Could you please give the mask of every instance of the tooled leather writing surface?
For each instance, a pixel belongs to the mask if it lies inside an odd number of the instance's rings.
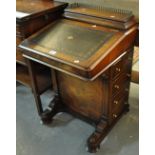
[[[80,69],[80,70],[87,71],[90,66],[98,61],[98,57],[99,58],[105,54],[106,54],[108,48],[118,40],[122,35],[122,33],[120,33],[116,30],[108,29],[90,24],[83,23],[75,21],[72,21],[64,19],[65,20],[60,20],[56,21],[57,23],[58,24],[53,23],[49,25],[23,42],[20,46],[21,48],[25,48],[29,50],[30,52],[34,52],[29,54],[34,54],[38,57],[39,56],[43,56],[51,60],[56,60],[55,63],[59,62],[63,62],[64,64],[68,64],[69,66],[73,66]],[[67,31],[69,32],[64,32]]]
[[[100,47],[105,43],[113,36],[113,32],[106,32],[97,30],[93,30],[89,28],[81,27],[62,21],[55,23],[55,24],[45,31],[41,33],[36,37],[35,37],[28,41],[45,48],[49,50],[47,54],[51,51],[55,51],[55,55],[59,54],[59,53],[67,55],[71,57],[76,60],[82,61],[87,59],[97,52]]]

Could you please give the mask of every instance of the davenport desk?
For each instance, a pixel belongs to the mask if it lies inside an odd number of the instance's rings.
[[[43,123],[50,123],[55,115],[60,112],[68,112],[79,118],[80,118],[94,125],[96,130],[90,136],[87,141],[88,151],[95,152],[99,147],[101,142],[116,122],[122,116],[123,112],[127,112],[129,108],[128,100],[130,83],[133,49],[136,35],[138,29],[132,12],[124,10],[117,10],[110,8],[93,7],[79,4],[73,4],[65,10],[64,17],[52,23],[22,42],[19,46],[23,51],[23,55],[26,59],[30,72],[31,78],[33,85],[33,91],[38,91],[35,73],[34,64],[36,62],[51,68],[52,74],[52,81],[54,88],[55,96],[49,106],[40,116]],[[42,109],[40,101],[36,106]]]

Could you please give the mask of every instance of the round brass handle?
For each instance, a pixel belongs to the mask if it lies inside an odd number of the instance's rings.
[[[113,114],[113,117],[115,118],[119,117],[115,114]]]
[[[116,71],[120,72],[121,70],[121,69],[117,67],[116,70]]]
[[[118,103],[117,99],[116,101],[115,99],[114,104],[116,104],[117,106]]]
[[[119,89],[119,85],[114,85],[114,88]]]

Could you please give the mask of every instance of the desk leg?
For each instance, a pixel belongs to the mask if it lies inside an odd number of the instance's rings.
[[[29,72],[32,86],[32,91],[34,95],[35,101],[39,116],[41,116],[41,115],[43,112],[42,104],[41,103],[40,94],[38,88],[37,81],[37,77],[35,69],[33,63],[34,62],[28,59],[26,59],[26,60],[28,67]]]
[[[60,100],[57,94],[56,96],[55,94],[54,98],[49,105],[47,109],[43,112],[41,116],[41,121],[42,119],[43,124],[48,124],[52,122],[54,116],[61,111],[62,108]]]
[[[101,142],[107,134],[108,129],[108,125],[106,120],[103,118],[101,118],[100,122],[97,124],[95,132],[88,138],[87,142],[88,150],[86,150],[92,153],[98,152],[96,151],[100,148],[100,144]]]
[[[52,69],[51,71],[52,75],[51,78],[52,76],[53,91],[54,89],[55,94],[54,98],[51,102],[46,110],[42,113],[41,118],[43,123],[46,124],[47,124],[51,123],[53,118],[57,113],[65,111],[64,110],[64,106],[61,102],[59,91],[58,84],[57,76],[57,72],[56,71]]]
[[[59,96],[57,92],[57,91],[56,89],[55,92],[55,96],[53,100],[51,102],[48,107],[44,112],[43,109],[42,105],[39,91],[37,81],[37,76],[36,71],[34,67],[34,62],[28,59],[26,59],[29,71],[31,81],[32,85],[32,90],[34,95],[35,101],[39,116],[41,117],[42,123],[47,124],[51,123],[52,119],[57,113],[61,111],[62,107],[62,105],[60,101]],[[53,71],[52,78],[54,84],[55,82],[55,88],[57,89],[57,84],[55,71]]]

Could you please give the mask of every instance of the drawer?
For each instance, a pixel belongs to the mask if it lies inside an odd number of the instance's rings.
[[[117,107],[113,108],[111,114],[111,120],[113,121],[119,117],[122,112],[123,112],[126,100],[126,96],[121,96],[123,97],[118,100],[118,104]]]
[[[128,71],[130,71],[131,70],[132,62],[133,53],[131,49],[130,51],[129,51],[121,58],[111,67],[111,79],[114,80],[123,72],[127,70]]]
[[[123,58],[120,59],[113,65],[111,69],[111,73],[112,79],[114,79],[119,76],[123,69]]]
[[[123,98],[124,100],[125,94],[125,90],[122,90],[120,93],[115,96],[112,100],[111,107],[112,112],[113,111],[119,107],[120,106],[121,106]]]
[[[126,85],[128,85],[130,82],[130,78],[129,80],[128,75],[125,71],[121,76],[112,82],[112,87],[111,85],[112,91],[112,96],[115,96],[119,93],[124,89],[125,89]]]

